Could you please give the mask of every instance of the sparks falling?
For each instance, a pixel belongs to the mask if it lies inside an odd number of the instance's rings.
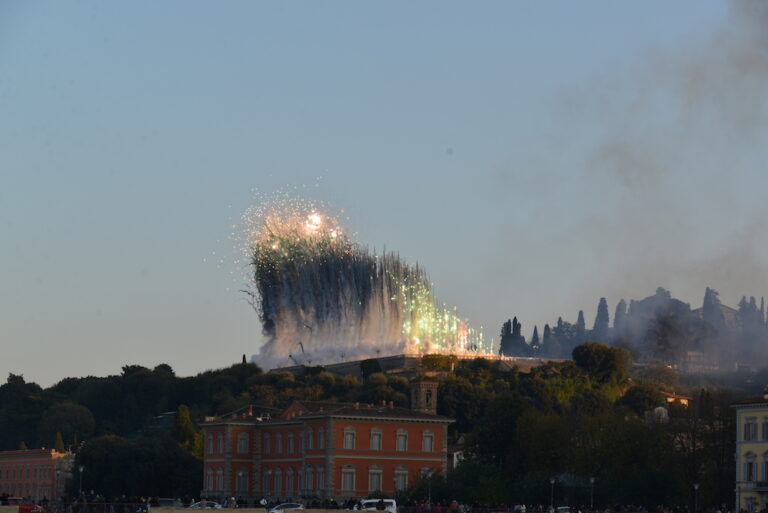
[[[246,213],[244,220],[248,229],[247,251],[251,266],[252,290],[248,292],[259,315],[267,341],[255,359],[267,368],[299,362],[310,364],[332,363],[341,360],[408,353],[483,354],[491,351],[481,332],[473,330],[458,315],[456,309],[437,304],[426,274],[420,266],[410,266],[394,253],[375,254],[352,240],[336,216],[327,213],[325,206],[288,196],[283,196]]]

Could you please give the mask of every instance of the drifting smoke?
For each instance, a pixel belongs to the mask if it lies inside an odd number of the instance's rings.
[[[249,293],[259,314],[267,340],[255,360],[267,368],[294,363],[319,364],[351,359],[407,353],[483,353],[492,350],[484,341],[482,334],[471,329],[456,314],[456,310],[437,305],[424,269],[410,266],[393,253],[373,254],[366,248],[352,241],[336,217],[326,214],[316,204],[285,196],[246,214],[253,288]]]
[[[538,244],[543,260],[551,253],[569,251],[580,266],[578,277],[568,268],[562,294],[548,293],[549,312],[565,312],[572,321],[577,305],[583,305],[599,295],[614,301],[621,297],[644,297],[652,286],[662,285],[686,303],[699,304],[706,286],[716,286],[724,302],[735,306],[742,294],[762,296],[768,288],[768,259],[764,258],[768,244],[765,166],[768,137],[768,1],[729,1],[725,17],[706,30],[689,34],[669,46],[657,46],[634,58],[627,58],[586,83],[563,90],[553,116],[557,121],[554,138],[563,165],[552,166],[555,179],[537,181],[519,196],[540,194],[541,216],[578,203],[575,217],[562,221],[563,228],[549,236],[561,245]],[[529,326],[551,321],[524,303],[514,310]],[[499,253],[505,255],[521,246],[534,247],[530,240],[514,240]],[[515,286],[536,292],[536,282],[521,276]],[[494,272],[503,272],[508,264],[503,257]],[[584,312],[591,318],[594,310]]]
[[[598,108],[605,130],[586,158],[591,176],[602,183],[606,210],[595,222],[596,227],[614,235],[603,250],[614,253],[621,264],[606,278],[608,294],[615,296],[646,290],[647,282],[663,284],[681,292],[686,298],[698,300],[705,286],[716,282],[733,302],[746,290],[757,294],[768,287],[765,262],[760,253],[768,239],[760,228],[768,212],[754,186],[764,183],[762,172],[768,115],[768,2],[741,0],[731,2],[727,19],[708,34],[691,37],[692,42],[661,51],[645,61],[608,95],[607,110]]]

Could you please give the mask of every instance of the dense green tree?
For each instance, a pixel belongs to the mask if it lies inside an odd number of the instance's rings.
[[[589,342],[576,347],[573,351],[573,359],[576,364],[587,372],[592,379],[599,383],[608,383],[606,382],[621,383],[626,379],[628,370],[631,363],[631,356],[627,351],[606,345],[606,344],[598,342]]]
[[[178,445],[171,437],[169,433],[156,432],[131,440],[114,435],[106,435],[89,441],[78,454],[77,464],[85,467],[83,474],[83,488],[94,489],[107,496],[119,496],[123,494],[137,496],[141,495],[175,497],[187,495],[196,496],[199,492],[202,463]]]
[[[199,460],[202,456],[201,452],[202,440],[201,434],[197,431],[191,418],[189,408],[185,405],[179,405],[174,416],[174,421],[171,434],[174,440],[183,448],[192,454]]]
[[[38,426],[38,440],[53,440],[58,432],[69,445],[75,446],[81,441],[85,440],[93,434],[95,425],[95,419],[88,408],[70,401],[65,401],[51,406],[43,413]]]
[[[47,405],[42,389],[36,383],[27,383],[22,375],[17,375],[10,373],[5,384],[0,387],[0,449],[7,450],[16,450],[22,441],[33,446],[38,446],[35,439],[36,429],[41,415]]]
[[[644,413],[664,404],[663,397],[657,388],[648,384],[640,384],[629,388],[619,403],[627,406],[638,415],[644,415]]]

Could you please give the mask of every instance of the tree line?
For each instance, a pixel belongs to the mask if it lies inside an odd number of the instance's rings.
[[[497,361],[430,355],[422,359],[422,368],[439,376],[438,413],[456,420],[449,428],[450,444],[463,450],[464,460],[454,472],[414,484],[405,498],[424,498],[429,492],[436,499],[505,503],[548,503],[551,493],[558,504],[587,504],[591,491],[596,504],[622,503],[663,504],[690,504],[693,483],[700,483],[700,504],[731,504],[733,492],[734,413],[729,406],[734,397],[755,391],[693,381],[660,362],[635,366],[628,350],[588,341],[573,348],[571,360],[543,365],[526,374]],[[126,365],[119,376],[67,378],[46,390],[12,373],[0,388],[0,447],[7,449],[59,446],[77,453],[77,465],[84,465],[83,488],[112,498],[121,495],[196,496],[202,484],[201,443],[197,423],[207,415],[220,415],[252,404],[262,412],[277,412],[295,399],[377,403],[384,400],[408,407],[410,382],[403,377],[383,374],[376,358],[361,363],[361,377],[332,375],[321,367],[304,367],[301,372],[263,371],[256,364],[244,362],[190,377],[177,377],[170,366],[163,363],[154,368]],[[667,402],[661,392],[687,392],[693,398],[688,406]],[[739,376],[740,382],[756,388],[768,375]]]
[[[541,335],[535,325],[529,342],[522,333],[522,324],[516,317],[503,323],[500,336],[499,354],[507,356],[530,357],[569,358],[575,347],[587,341],[601,341],[630,351],[635,361],[644,362],[657,360],[685,369],[698,370],[724,369],[737,364],[749,364],[764,360],[768,353],[768,322],[766,315],[764,297],[758,303],[755,297],[742,297],[736,308],[727,307],[720,302],[718,291],[706,288],[701,308],[692,309],[690,305],[672,297],[671,292],[659,287],[653,295],[640,300],[619,300],[615,308],[612,323],[606,298],[600,298],[592,328],[588,328],[582,310],[578,312],[577,321],[572,324],[559,317],[553,327],[546,323]]]

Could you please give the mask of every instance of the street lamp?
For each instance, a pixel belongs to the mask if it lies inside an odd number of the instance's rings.
[[[550,506],[553,510],[554,509],[553,492],[554,485],[555,481],[554,477],[552,478],[550,478],[551,492],[550,490]]]
[[[694,483],[693,486],[695,494],[694,511],[694,513],[696,513],[698,508],[698,495],[699,483]]]
[[[590,510],[591,512],[594,508],[593,507],[594,487],[595,478],[594,477],[590,477],[589,479],[590,483]]]
[[[85,468],[84,465],[80,465],[78,468],[79,472],[79,495],[82,496],[82,477],[84,469]]]

